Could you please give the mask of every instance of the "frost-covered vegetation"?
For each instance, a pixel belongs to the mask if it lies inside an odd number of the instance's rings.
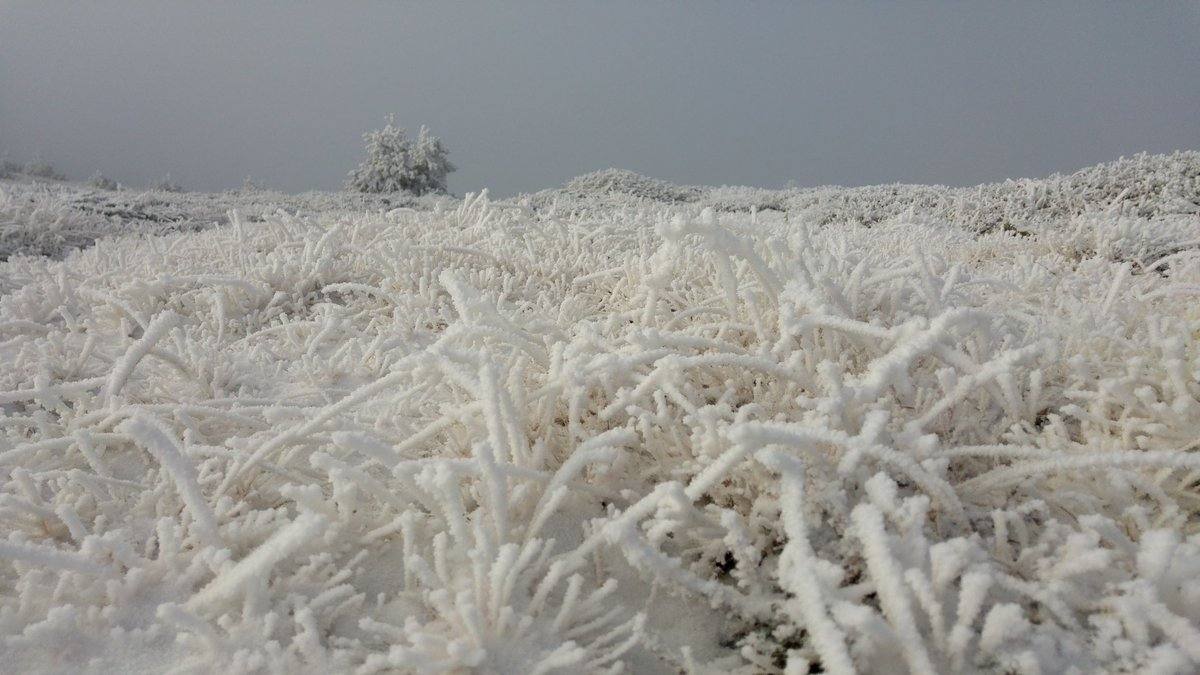
[[[120,189],[120,185],[115,181],[109,178],[99,171],[95,171],[89,178],[87,182],[88,187],[99,190],[105,190],[110,191]]]
[[[935,218],[976,232],[1015,228],[1034,229],[1084,212],[1115,208],[1140,217],[1200,212],[1196,194],[1200,193],[1200,152],[1184,152],[1167,155],[1142,154],[1083,169],[1072,174],[1033,179],[1019,179],[965,188],[918,185],[885,185],[854,188],[830,187],[772,190],[748,187],[712,187],[680,186],[627,171],[611,169],[581,176],[559,189],[540,192],[530,198],[535,205],[577,209],[620,208],[636,203],[690,204],[711,207],[720,212],[769,210],[793,213],[817,224],[850,223],[869,225],[900,217]]]
[[[350,172],[345,187],[351,191],[369,193],[386,193],[405,192],[415,195],[447,192],[447,176],[457,169],[448,159],[448,152],[439,138],[432,135],[426,127],[421,126],[417,139],[409,140],[405,129],[395,126],[394,117],[389,116],[387,124],[382,128],[363,134],[366,145],[366,156],[359,167]]]
[[[22,166],[21,172],[27,175],[39,178],[62,181],[60,180],[66,180],[66,176],[55,169],[51,164],[39,159],[36,159]]]
[[[378,212],[400,207],[428,209],[447,198],[438,196],[378,195],[332,192],[315,192],[293,195],[257,189],[246,189],[217,193],[199,193],[153,190],[111,190],[104,186],[22,180],[0,181],[0,261],[15,255],[41,255],[60,258],[75,250],[92,245],[97,239],[125,234],[161,234],[180,231],[194,231],[228,223],[230,211],[237,210],[248,222],[258,223],[281,210],[296,215]]]
[[[1134,158],[1067,176],[966,189],[905,186],[787,191],[770,210],[766,191],[703,188],[687,200],[613,191],[628,175],[580,179],[571,188],[499,203],[482,196],[398,205],[313,195],[201,230],[107,237],[61,260],[17,255],[0,265],[0,528],[0,652],[12,672],[493,672],[502,673],[1195,672],[1200,666],[1200,237],[1196,153]],[[157,207],[204,215],[218,206],[266,204],[271,194],[175,195]],[[74,214],[132,196],[43,190],[41,198]],[[3,186],[18,220],[32,188]]]
[[[154,191],[175,193],[184,192],[184,188],[179,184],[172,180],[169,172],[163,178],[151,185],[150,189]]]

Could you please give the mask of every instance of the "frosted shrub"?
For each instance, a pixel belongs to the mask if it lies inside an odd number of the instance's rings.
[[[100,190],[104,190],[108,191],[117,190],[119,186],[116,182],[105,176],[101,172],[97,171],[87,180],[87,186]]]
[[[162,192],[178,193],[184,191],[183,187],[172,180],[170,173],[167,173],[162,179],[154,183],[150,187],[150,189]]]
[[[36,159],[24,165],[22,172],[30,176],[53,180],[66,180],[66,176],[60,173],[50,164],[40,159]]]
[[[695,202],[702,192],[701,188],[690,186],[679,186],[630,171],[615,169],[608,169],[587,174],[574,178],[564,187],[565,191],[583,196],[599,194],[610,194],[671,203]]]
[[[102,225],[98,227],[95,218],[90,219],[74,210],[39,187],[0,186],[0,259],[6,259],[14,255],[57,255],[64,249],[93,241]]]
[[[1042,236],[1046,241],[1055,243],[1064,255],[1078,259],[1086,258],[1095,255],[1113,261],[1135,263],[1140,270],[1181,251],[1200,248],[1200,231],[1196,230],[1196,216],[1184,215],[1167,216],[1150,219],[1118,214],[1092,212],[1074,218],[1064,226],[1047,226]]]
[[[371,193],[407,192],[418,195],[430,192],[447,192],[446,181],[448,174],[456,170],[447,158],[447,152],[439,139],[431,135],[425,127],[421,127],[418,137],[414,142],[407,138],[406,131],[394,125],[394,118],[389,116],[387,124],[383,128],[369,132],[364,135],[367,156],[359,167],[351,171],[346,182],[346,189],[353,191]]]

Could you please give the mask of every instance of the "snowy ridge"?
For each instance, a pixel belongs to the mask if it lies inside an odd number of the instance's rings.
[[[1077,214],[990,228],[908,212],[858,225],[808,209],[723,213],[700,203],[488,201],[485,195],[413,209],[270,215],[198,231],[103,239],[61,261],[18,256],[0,265],[0,407],[0,651],[13,671],[352,672],[881,672],[1194,672],[1200,665],[1200,534],[1200,302],[1200,223],[1178,181],[1129,176],[1125,190],[1080,178]],[[1196,160],[1189,154],[1154,161],[1171,168]]]
[[[578,177],[559,189],[540,192],[531,197],[533,204],[586,209],[599,204],[601,208],[623,207],[632,202],[643,205],[692,203],[722,212],[769,210],[799,213],[818,224],[846,222],[869,225],[902,216],[952,221],[968,229],[981,232],[1055,222],[1091,210],[1116,209],[1144,217],[1200,213],[1200,152],[1191,151],[1160,155],[1141,154],[1083,169],[1071,174],[1032,179],[1019,179],[964,188],[921,185],[881,185],[851,188],[828,187],[775,190],[735,186],[710,187],[680,186],[627,171],[611,169]]]

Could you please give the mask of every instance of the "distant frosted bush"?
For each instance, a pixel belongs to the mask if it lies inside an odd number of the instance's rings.
[[[23,168],[23,173],[35,177],[56,180],[66,180],[66,176],[55,170],[53,166],[46,162],[41,160],[35,160],[26,164]]]
[[[172,180],[170,173],[167,173],[162,179],[154,183],[150,187],[150,189],[158,191],[176,193],[185,192],[182,186]]]
[[[624,195],[635,198],[670,203],[684,203],[697,201],[702,193],[702,189],[690,186],[680,186],[661,180],[652,178],[630,171],[612,168],[579,176],[571,180],[564,188],[566,192],[581,195]]]
[[[88,186],[96,189],[112,191],[118,189],[118,184],[111,179],[103,175],[100,171],[95,171],[87,181]]]
[[[394,125],[394,118],[389,117],[387,124],[381,129],[371,131],[364,135],[367,156],[359,167],[350,172],[346,185],[347,190],[369,193],[407,192],[417,195],[433,192],[443,193],[447,191],[446,176],[457,169],[448,161],[447,152],[440,140],[430,134],[426,127],[422,126],[415,142],[407,138],[406,131]]]

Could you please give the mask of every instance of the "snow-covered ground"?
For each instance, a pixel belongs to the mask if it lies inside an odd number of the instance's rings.
[[[960,189],[912,185],[777,191],[677,186],[618,171],[584,176],[563,188],[511,200],[401,199],[328,194],[116,192],[27,180],[0,181],[0,652],[5,672],[706,672],[1197,672],[1200,654],[1200,153],[1137,157],[1063,176]]]

